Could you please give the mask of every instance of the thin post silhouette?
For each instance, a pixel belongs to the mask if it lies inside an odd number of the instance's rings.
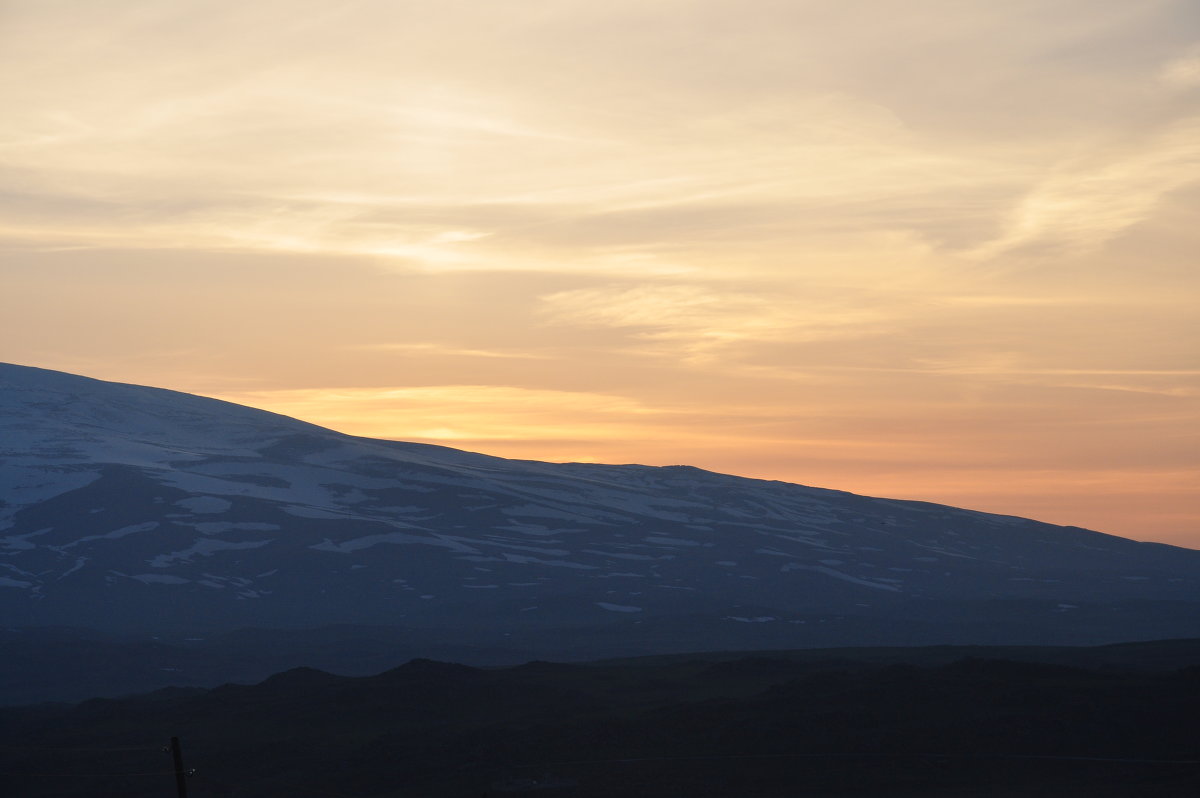
[[[178,798],[187,798],[186,773],[184,769],[180,742],[178,737],[172,737],[170,743],[170,749],[172,754],[175,773],[177,792]]]

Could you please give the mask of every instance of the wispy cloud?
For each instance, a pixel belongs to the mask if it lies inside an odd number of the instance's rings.
[[[990,294],[940,296],[933,299],[934,303],[956,306],[987,308],[1048,308],[1068,306],[1111,305],[1122,304],[1121,300],[1111,296],[1074,294],[1070,295],[1060,293],[1055,295],[1012,295]]]
[[[612,286],[552,293],[542,297],[544,317],[553,324],[589,325],[630,330],[638,338],[665,344],[700,359],[729,344],[782,340],[798,342],[879,334],[885,321],[895,314],[880,308],[799,300],[793,297],[740,292],[693,284],[645,284],[636,286]]]
[[[1196,44],[1184,53],[1166,62],[1159,71],[1159,79],[1173,89],[1190,89],[1200,86],[1200,44]]]
[[[974,258],[990,259],[1011,253],[1020,255],[1026,252],[1055,256],[1096,250],[1120,233],[1150,216],[1161,197],[1200,180],[1200,115],[1171,124],[1148,138],[1122,148],[1114,148],[1061,162],[1018,203],[1003,234],[968,253]]]
[[[523,360],[545,360],[556,359],[551,355],[529,352],[463,348],[454,346],[434,343],[373,343],[346,345],[346,349],[365,351],[409,353],[442,357],[458,357]]]

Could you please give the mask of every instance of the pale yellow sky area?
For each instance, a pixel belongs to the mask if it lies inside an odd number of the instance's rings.
[[[1200,548],[1200,4],[1187,0],[738,0],[480,0],[311,2],[307,0],[0,0],[0,360],[219,396],[361,435],[424,441],[519,458],[672,464],[1032,517]]]

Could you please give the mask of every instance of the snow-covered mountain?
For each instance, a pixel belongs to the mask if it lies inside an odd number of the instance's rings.
[[[12,627],[63,625],[137,634],[205,635],[242,627],[305,627],[351,623],[406,627],[419,639],[448,644],[505,645],[547,657],[696,649],[791,647],[838,644],[1102,642],[1200,634],[1200,552],[1012,517],[711,473],[687,466],[564,464],[509,460],[434,446],[352,437],[268,412],[166,390],[105,382],[33,368],[0,364],[0,624]]]

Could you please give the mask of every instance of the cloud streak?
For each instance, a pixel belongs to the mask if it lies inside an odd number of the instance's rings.
[[[1037,183],[1016,208],[1004,234],[969,253],[975,258],[990,259],[1007,253],[1027,251],[1052,256],[1097,249],[1128,228],[1148,218],[1161,198],[1169,193],[1200,181],[1200,115],[1173,123],[1146,141],[1138,141],[1128,149],[1073,159],[1056,166],[1050,175]]]

